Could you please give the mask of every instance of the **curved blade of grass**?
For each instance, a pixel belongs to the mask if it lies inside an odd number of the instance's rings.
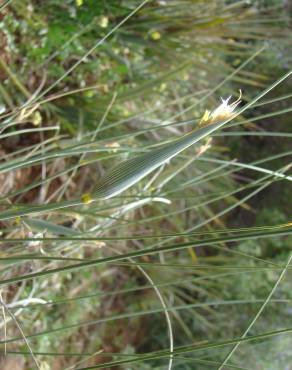
[[[49,301],[45,303],[35,303],[28,305],[22,307],[23,310],[30,310],[42,306],[42,307],[56,305],[64,305],[68,303],[76,302],[85,300],[89,300],[96,297],[108,297],[120,294],[120,295],[125,294],[123,295],[129,294],[135,292],[140,292],[152,288],[152,285],[149,284],[140,286],[135,286],[132,288],[122,289],[110,291],[100,291],[81,296],[67,297],[60,299]],[[219,273],[215,274],[209,274],[205,276],[194,277],[181,279],[164,283],[155,284],[158,287],[166,289],[175,286],[183,286],[189,283],[195,283],[206,280],[222,279],[245,274],[254,274],[262,271],[261,269],[257,270],[257,269],[252,270],[248,269],[247,270],[243,270]],[[291,301],[289,300],[282,299],[277,301],[284,303],[288,303]],[[269,302],[276,302],[273,300]]]
[[[52,223],[48,221],[39,219],[31,219],[27,218],[25,221],[26,225],[27,224],[34,230],[42,232],[48,232],[57,235],[76,235],[80,234],[78,231],[71,228]]]
[[[225,234],[230,237],[233,234],[237,233],[237,235],[244,235],[245,233],[249,234],[255,232],[269,232],[280,231],[287,228],[291,227],[292,223],[285,223],[287,224],[282,224],[266,226],[261,226],[241,228],[214,229],[213,231],[198,231],[196,232],[191,230],[188,232],[166,233],[160,234],[139,234],[128,236],[110,236],[106,237],[98,236],[91,237],[83,233],[84,236],[80,237],[38,237],[8,238],[0,239],[0,243],[16,242],[18,243],[22,242],[37,241],[93,241],[116,241],[127,240],[125,241],[141,239],[143,240],[160,238],[179,237],[199,237],[208,236],[216,234]],[[1,256],[0,260],[3,258]]]
[[[292,254],[290,254],[290,255],[287,262],[285,266],[274,285],[269,294],[259,309],[257,313],[241,337],[241,338],[245,338],[248,334],[257,320],[258,319],[268,303],[269,302],[271,301],[271,298],[275,292],[277,288],[287,271],[292,259]],[[241,342],[239,342],[235,344],[235,345],[228,354],[225,358],[223,362],[218,368],[217,370],[222,370],[223,368],[232,356],[239,346],[240,346]]]
[[[224,341],[199,345],[194,344],[187,346],[179,347],[175,348],[173,353],[174,355],[182,353],[189,353],[208,349],[224,347],[238,342],[245,342],[264,339],[270,337],[291,332],[292,328],[286,328],[288,329],[277,330],[268,332],[261,334],[238,339],[232,339]],[[158,351],[150,353],[147,354],[137,355],[136,358],[108,362],[103,364],[91,366],[90,367],[80,368],[77,370],[85,370],[101,368],[105,368],[112,367],[124,364],[133,363],[155,359],[167,358],[171,354],[167,351]]]
[[[104,323],[144,316],[160,314],[167,312],[172,313],[183,310],[189,310],[195,308],[218,307],[238,305],[255,305],[260,303],[264,303],[265,300],[261,299],[244,299],[240,300],[219,300],[200,303],[190,303],[179,305],[172,306],[168,307],[163,307],[153,308],[146,310],[140,310],[107,316],[101,317],[93,320],[77,322],[75,323],[48,329],[49,330],[40,331],[26,336],[28,339],[40,337],[47,335],[52,335],[52,334],[86,326],[98,325]],[[23,336],[19,336],[4,340],[0,340],[0,344],[17,342],[23,340]],[[286,299],[274,299],[269,302],[279,304],[290,304],[292,300]]]
[[[136,183],[163,164],[167,162],[175,156],[208,135],[220,128],[231,120],[233,117],[228,119],[202,128],[196,129],[182,137],[149,152],[133,158],[121,163],[121,164],[109,171],[98,183],[93,194],[97,198],[101,198],[105,199],[110,198],[124,191]],[[251,106],[255,104],[258,100],[267,94],[272,89],[291,75],[292,71],[291,70],[266,89],[237,113],[238,116]]]
[[[205,246],[216,243],[246,240],[287,235],[292,234],[292,227],[285,227],[283,230],[262,232],[256,233],[252,233],[241,235],[235,235],[227,237],[217,238],[212,238],[205,240],[184,243],[180,243],[168,246],[149,248],[145,248],[145,249],[120,255],[87,261],[77,264],[70,265],[44,271],[14,277],[0,281],[0,286],[1,286],[42,276],[62,272],[80,269],[80,268],[99,265],[105,263],[111,263],[127,259],[163,252],[173,251],[189,247]]]
[[[178,154],[219,128],[224,125],[227,121],[225,120],[205,127],[196,129],[180,138],[175,140],[147,153],[132,158],[123,162],[106,173],[106,174],[98,183],[93,194],[94,198],[101,198],[105,199],[110,198],[122,192],[130,187],[159,167],[170,160]]]

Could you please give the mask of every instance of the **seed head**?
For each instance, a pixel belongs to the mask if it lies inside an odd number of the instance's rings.
[[[242,94],[241,90],[239,90],[240,92],[239,96],[237,100],[230,104],[229,103],[230,100],[232,96],[230,96],[226,99],[221,98],[222,103],[213,111],[211,112],[207,110],[205,112],[200,122],[200,125],[206,125],[213,124],[219,121],[226,120],[230,118],[234,115],[234,111],[241,101]]]

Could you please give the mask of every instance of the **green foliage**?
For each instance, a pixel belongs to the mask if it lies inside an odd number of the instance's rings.
[[[1,350],[24,360],[24,368],[80,368],[160,369],[171,368],[183,369],[222,368],[282,369],[290,363],[291,351],[289,346],[291,290],[289,285],[291,245],[290,194],[291,178],[289,118],[291,94],[289,90],[289,56],[286,51],[290,32],[280,10],[276,18],[273,6],[281,6],[281,2],[258,2],[189,0],[147,1],[128,0],[100,1],[49,1],[15,0],[2,7],[0,23],[0,40],[3,51],[0,59],[1,89],[0,164],[1,302],[3,309]],[[239,89],[243,90],[242,105],[235,114],[222,117],[217,123],[203,126],[206,109],[213,112],[220,103],[220,96],[236,96]]]

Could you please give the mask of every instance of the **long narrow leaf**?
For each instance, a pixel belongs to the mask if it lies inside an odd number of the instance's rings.
[[[125,161],[108,171],[101,179],[97,185],[93,194],[95,198],[110,198],[124,191],[136,183],[156,169],[170,160],[181,152],[221,127],[227,122],[224,120],[208,126],[196,129],[185,135],[169,143],[163,145],[156,149]]]

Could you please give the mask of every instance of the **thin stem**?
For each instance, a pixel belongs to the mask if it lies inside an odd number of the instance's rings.
[[[243,334],[240,339],[244,339],[247,335],[255,323],[262,313],[268,303],[272,297],[279,285],[284,276],[288,269],[292,259],[292,254],[291,254],[285,266],[276,282],[273,287],[271,291],[264,302],[261,306],[254,318],[248,327]],[[223,368],[238,348],[240,346],[241,342],[237,342],[230,352],[228,354],[221,365],[218,368],[218,370],[222,370]]]

